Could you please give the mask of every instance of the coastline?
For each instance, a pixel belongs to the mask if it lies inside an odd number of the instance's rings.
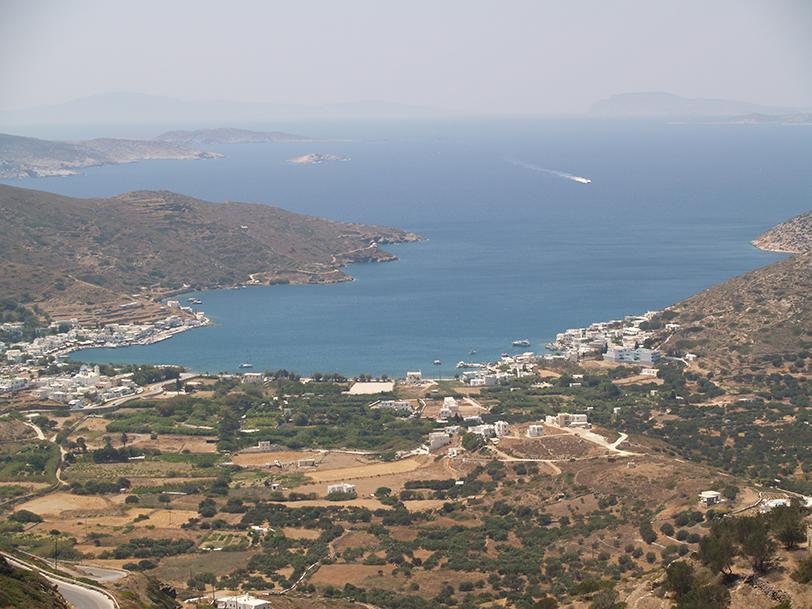
[[[334,255],[332,261],[338,265],[330,271],[312,271],[298,270],[295,275],[303,275],[307,278],[271,276],[262,281],[256,277],[264,273],[251,273],[246,281],[235,285],[214,287],[194,291],[194,293],[204,293],[211,290],[235,290],[256,287],[269,287],[277,285],[327,285],[351,282],[355,281],[354,277],[341,271],[350,264],[397,262],[398,256],[379,250],[378,244],[401,244],[414,243],[426,240],[426,238],[413,232],[404,232],[403,239],[387,238],[381,239],[364,248]],[[214,324],[204,311],[195,311],[194,318],[198,323],[170,328],[137,340],[110,343],[76,344],[48,354],[60,357],[64,357],[84,350],[97,349],[113,349],[156,344],[169,339],[181,333]],[[161,301],[170,297],[189,294],[189,285],[182,288],[161,293]],[[355,253],[371,250],[380,256],[365,256],[353,259]],[[141,324],[124,323],[115,325],[129,325],[135,327]]]
[[[144,346],[162,342],[182,333],[203,327],[212,326],[213,322],[202,312],[201,316],[197,318],[201,323],[194,325],[186,325],[162,331],[156,334],[142,339],[117,343],[93,344],[79,344],[56,351],[50,354],[59,357],[70,357],[71,354],[85,350],[101,348],[122,348],[136,346]]]

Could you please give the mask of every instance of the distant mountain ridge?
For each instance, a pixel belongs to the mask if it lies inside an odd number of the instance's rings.
[[[55,141],[5,134],[0,134],[0,178],[7,179],[72,175],[82,168],[110,164],[126,163],[144,160],[191,160],[215,158],[223,156],[219,153],[202,151],[180,146],[170,142],[103,138],[74,142]]]
[[[602,116],[627,117],[646,117],[669,116],[679,117],[694,116],[732,116],[756,113],[765,114],[789,114],[799,110],[792,108],[767,106],[753,103],[722,99],[687,98],[664,92],[634,92],[614,95],[596,102],[590,107],[590,114]]]
[[[268,143],[308,142],[312,139],[285,132],[266,132],[235,128],[208,128],[210,129],[186,130],[180,130],[168,131],[154,138],[156,141],[169,142],[186,146],[204,146],[216,144]]]
[[[23,109],[0,111],[0,129],[8,130],[12,127],[30,125],[124,125],[147,124],[182,125],[210,125],[260,123],[282,119],[352,119],[433,118],[455,116],[455,112],[436,108],[382,101],[368,101],[315,105],[254,102],[237,102],[217,100],[183,100],[165,96],[126,92],[116,92],[89,96],[58,104]]]

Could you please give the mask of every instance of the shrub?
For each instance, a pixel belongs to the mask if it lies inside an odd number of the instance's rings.
[[[40,523],[44,521],[39,515],[24,509],[15,512],[8,519],[20,523]]]

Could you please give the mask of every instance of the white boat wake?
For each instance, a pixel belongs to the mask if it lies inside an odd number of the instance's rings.
[[[505,159],[509,162],[515,165],[526,169],[559,177],[583,184],[589,184],[593,181],[588,178],[580,176],[557,170],[540,167],[526,162],[513,159]]]

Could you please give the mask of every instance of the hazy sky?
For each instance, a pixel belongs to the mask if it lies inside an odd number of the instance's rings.
[[[595,100],[616,93],[634,91],[667,91],[690,97],[720,97],[770,104],[812,107],[812,0],[574,0],[546,1],[410,0],[168,1],[0,0],[0,108],[6,109],[61,102],[86,95],[114,91],[133,91],[183,98],[318,104],[362,100],[384,100],[477,112],[506,113],[582,112]]]

